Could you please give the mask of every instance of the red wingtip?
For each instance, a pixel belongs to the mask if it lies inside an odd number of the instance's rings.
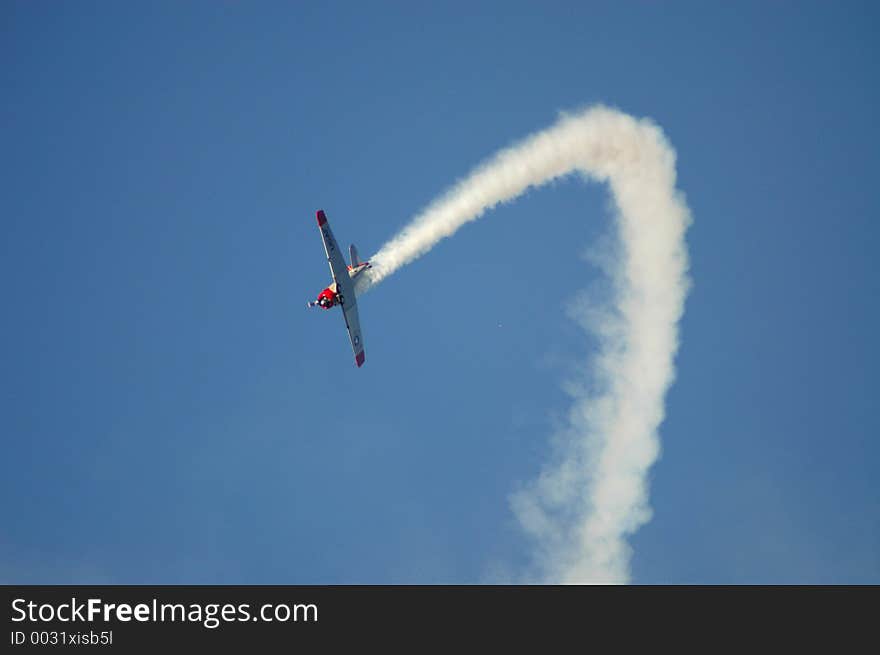
[[[365,360],[365,353],[366,352],[362,351],[361,352],[357,354],[356,359],[357,366],[360,367],[362,366]]]
[[[319,227],[324,225],[327,221],[325,214],[323,210],[318,210],[316,215],[317,217],[317,223]]]

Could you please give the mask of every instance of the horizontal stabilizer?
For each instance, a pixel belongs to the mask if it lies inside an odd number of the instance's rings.
[[[350,255],[350,262],[352,269],[358,266],[360,262],[359,261],[357,250],[355,245],[351,244],[349,249]]]

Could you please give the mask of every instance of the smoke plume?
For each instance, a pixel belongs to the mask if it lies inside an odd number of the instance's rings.
[[[535,570],[528,580],[569,583],[629,583],[631,549],[625,539],[650,519],[647,472],[659,455],[658,429],[664,417],[664,396],[674,377],[674,357],[678,348],[678,326],[689,285],[685,232],[691,220],[683,195],[676,190],[675,153],[660,128],[648,119],[637,119],[613,109],[601,106],[562,116],[557,123],[496,154],[426,208],[371,258],[373,266],[358,284],[364,292],[502,202],[511,201],[530,189],[572,173],[608,184],[614,201],[617,242],[612,260],[603,262],[613,290],[612,299],[600,307],[577,300],[571,310],[575,318],[599,342],[599,354],[583,367],[583,380],[568,385],[572,400],[566,423],[552,441],[555,451],[538,478],[511,496],[511,505],[522,527],[535,541]]]

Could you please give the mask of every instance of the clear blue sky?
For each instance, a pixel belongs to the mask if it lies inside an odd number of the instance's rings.
[[[340,240],[370,255],[430,200],[495,150],[553,122],[559,111],[602,102],[660,123],[678,152],[680,183],[696,220],[688,233],[694,283],[683,320],[677,379],[668,397],[661,458],[651,471],[652,520],[632,539],[634,583],[880,583],[880,421],[878,417],[879,252],[878,7],[873,3],[320,3],[3,3],[0,9],[2,218],[0,356],[0,581],[10,583],[400,583],[488,581],[499,568],[516,572],[530,554],[508,505],[508,495],[544,465],[554,418],[568,407],[560,383],[572,356],[588,362],[589,346],[564,311],[571,279],[588,286],[598,275],[577,256],[609,227],[607,191],[572,180],[536,192],[465,229],[364,297],[360,305],[368,357],[363,370],[354,367],[341,318],[305,309],[328,279],[313,211],[324,207]],[[562,245],[547,228],[571,235]]]

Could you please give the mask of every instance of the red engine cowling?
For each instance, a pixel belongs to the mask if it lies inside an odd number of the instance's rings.
[[[336,295],[329,287],[326,288],[319,294],[317,299],[318,305],[324,309],[328,309],[334,306],[337,302]]]

